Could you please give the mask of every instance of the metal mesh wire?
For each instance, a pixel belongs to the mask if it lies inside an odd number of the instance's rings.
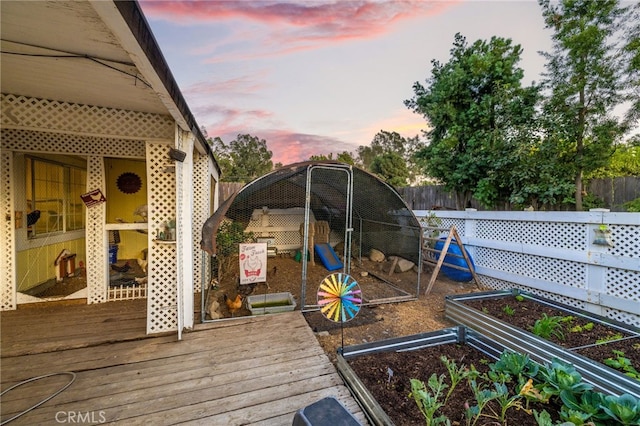
[[[242,224],[246,232],[250,232],[258,239],[267,242],[282,268],[300,271],[300,259],[303,255],[307,187],[309,183],[308,239],[311,243],[307,251],[312,258],[305,276],[304,268],[289,285],[289,291],[297,297],[304,297],[303,308],[316,308],[316,292],[321,280],[329,274],[347,272],[357,280],[367,303],[379,303],[417,298],[419,290],[421,233],[420,224],[403,200],[393,188],[367,172],[337,163],[305,162],[279,169],[244,186],[230,205],[224,219]],[[328,244],[343,267],[335,269],[321,257],[314,244]],[[350,197],[352,201],[352,216],[350,219],[348,206]],[[372,253],[380,256],[371,260]],[[276,263],[275,258],[269,262]]]

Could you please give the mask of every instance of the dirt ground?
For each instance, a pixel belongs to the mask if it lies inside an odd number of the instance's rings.
[[[305,313],[306,320],[314,331],[319,342],[332,361],[336,358],[336,352],[343,343],[345,346],[435,330],[455,325],[444,318],[444,296],[479,291],[474,282],[462,283],[450,280],[441,271],[429,295],[423,294],[431,277],[431,269],[421,273],[419,295],[415,299],[418,286],[416,269],[402,273],[396,272],[389,274],[391,262],[376,263],[365,260],[360,264],[353,260],[350,275],[359,283],[365,303],[354,318],[342,324],[332,322],[324,317],[317,310]],[[226,318],[251,314],[245,301],[241,308],[231,313],[225,303],[225,296],[232,301],[239,294],[243,296],[285,292],[291,292],[297,304],[296,309],[300,309],[302,264],[289,256],[268,257],[267,274],[268,289],[265,284],[238,286],[238,267],[219,282],[213,283],[216,287],[208,293],[207,309],[213,311],[213,315]],[[317,304],[316,294],[318,286],[331,273],[319,262],[307,266],[306,307]],[[370,301],[387,300],[380,304],[370,304]],[[403,299],[413,299],[408,301],[395,301]]]

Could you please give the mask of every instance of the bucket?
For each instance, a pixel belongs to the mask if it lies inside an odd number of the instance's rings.
[[[109,245],[109,262],[110,264],[114,264],[117,263],[117,257],[118,249],[118,245]]]

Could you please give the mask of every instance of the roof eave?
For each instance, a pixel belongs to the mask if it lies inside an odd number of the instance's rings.
[[[148,23],[137,1],[116,1],[90,0],[91,4],[102,19],[119,37],[123,47],[129,54],[132,60],[157,92],[163,102],[180,127],[193,133],[201,149],[209,155],[219,172],[220,168],[206,139],[199,127],[185,100],[152,32]]]

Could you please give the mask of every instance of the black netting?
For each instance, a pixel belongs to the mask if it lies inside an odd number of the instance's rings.
[[[247,184],[219,208],[203,227],[203,249],[215,255],[211,247],[216,247],[215,232],[223,221],[238,223],[259,242],[267,242],[270,254],[267,266],[270,276],[266,279],[271,286],[257,286],[251,289],[251,295],[272,293],[280,291],[291,292],[301,307],[310,307],[316,304],[316,290],[322,279],[331,273],[345,271],[357,279],[367,304],[395,300],[409,300],[418,296],[421,267],[421,224],[398,193],[390,186],[373,175],[358,168],[335,162],[304,162],[280,168]],[[339,269],[331,269],[321,254],[328,250],[327,245],[335,252],[336,262],[343,264]],[[232,280],[220,280],[218,291],[232,294],[237,291],[232,270]],[[309,233],[307,250],[303,249],[305,227]],[[308,268],[302,267],[305,251],[309,254]],[[309,210],[305,211],[308,188]],[[351,216],[349,216],[349,201],[351,201]]]

